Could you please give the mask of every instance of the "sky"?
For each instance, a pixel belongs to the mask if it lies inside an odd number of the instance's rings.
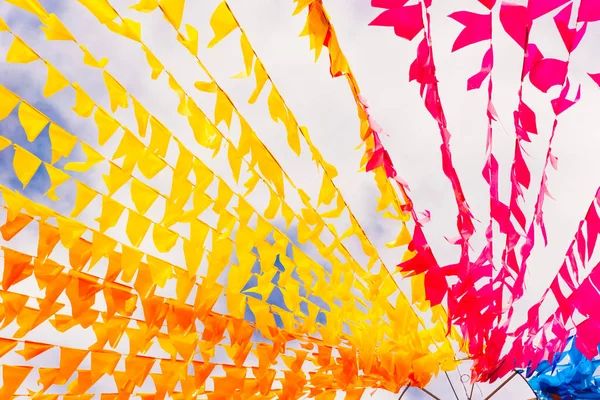
[[[411,43],[395,36],[392,29],[367,26],[379,13],[365,0],[324,0],[343,50],[369,104],[371,113],[389,135],[382,138],[400,175],[409,183],[413,200],[418,211],[430,210],[432,220],[425,225],[425,233],[441,265],[456,262],[459,250],[443,238],[456,236],[456,208],[449,181],[442,174],[438,127],[423,106],[416,83],[408,83],[408,69],[415,56],[418,39]],[[360,144],[357,110],[345,80],[330,78],[326,53],[315,63],[307,37],[298,37],[305,23],[304,14],[292,16],[295,5],[291,0],[230,0],[230,6],[280,92],[327,161],[339,170],[336,184],[390,269],[399,262],[402,252],[383,246],[397,235],[396,225],[375,212],[377,192],[371,177],[359,171],[361,152],[354,149]],[[560,117],[552,152],[559,158],[559,171],[549,171],[550,190],[556,200],[547,200],[544,211],[550,245],[533,251],[526,280],[527,294],[516,307],[515,324],[525,321],[527,307],[537,301],[552,279],[600,181],[594,167],[600,143],[597,133],[596,106],[600,100],[600,91],[586,74],[600,72],[600,63],[594,47],[600,32],[593,23],[571,61],[569,75],[573,85],[582,84],[582,101]],[[483,43],[451,53],[451,47],[462,26],[446,16],[457,10],[486,11],[476,0],[437,1],[431,7],[434,50],[441,95],[450,130],[453,158],[468,201],[476,218],[479,236],[472,243],[480,250],[489,212],[489,195],[481,173],[484,163],[486,126],[486,91],[466,91],[466,80],[478,71],[487,46]],[[164,76],[153,82],[143,54],[133,43],[106,30],[80,3],[43,0],[42,4],[61,19],[77,39],[95,55],[109,58],[108,70],[165,123],[193,151],[218,171],[225,169],[226,157],[214,158],[196,145],[186,120],[176,113],[177,101]],[[183,21],[199,29],[200,57],[298,186],[316,198],[321,182],[306,151],[297,159],[286,144],[285,129],[269,120],[266,90],[254,105],[246,102],[254,88],[254,78],[230,79],[244,68],[239,47],[239,33],[233,33],[212,49],[205,48],[212,36],[208,20],[219,1],[211,0],[187,3]],[[494,150],[501,167],[500,189],[503,200],[509,197],[508,175],[514,147],[512,112],[516,108],[522,50],[510,40],[498,22],[496,9],[493,35],[495,55],[493,102],[503,124],[494,124]],[[100,72],[83,65],[81,53],[73,43],[45,41],[34,17],[5,2],[0,2],[0,15],[27,43],[61,70],[70,79],[78,82],[100,104],[108,109],[109,103]],[[94,143],[95,124],[72,113],[73,94],[60,93],[48,100],[41,96],[47,70],[40,62],[25,66],[1,62],[0,83],[19,94],[69,130]],[[127,8],[133,1],[111,1],[121,14],[142,22],[143,39],[210,116],[213,105],[209,97],[194,90],[194,82],[208,80],[184,48],[177,44],[171,27],[158,14],[142,15]],[[533,187],[527,194],[526,215],[530,215],[536,196],[553,117],[549,101],[559,93],[556,87],[544,95],[526,83],[524,91],[525,100],[537,113],[539,133],[527,147]],[[548,15],[534,24],[532,38],[546,56],[565,59],[567,55]],[[26,142],[14,113],[0,124],[0,133],[25,146]],[[0,183],[14,188],[19,184],[11,171],[12,153],[0,152]],[[533,397],[522,379],[514,379],[503,391],[503,396],[524,399]],[[48,180],[40,171],[24,193],[43,202]],[[452,397],[445,375],[439,376],[427,389],[443,399]],[[48,135],[45,130],[34,144],[26,144],[39,157],[48,158]],[[57,344],[87,341],[74,331],[56,336]],[[135,130],[135,121],[131,108],[117,112],[118,117]],[[72,185],[59,189],[66,210],[73,202]],[[12,38],[4,32],[0,36],[0,58],[4,60]],[[364,398],[393,399],[399,395],[381,391],[365,392]],[[251,201],[264,208],[268,201],[268,192],[257,190]],[[90,184],[98,184],[106,170],[99,167],[86,176]],[[460,397],[465,399],[459,371],[449,374]],[[497,386],[480,384],[473,398],[482,398]],[[35,251],[35,244],[23,238],[16,245],[25,252]],[[170,189],[168,176],[153,181],[166,193]],[[404,398],[417,399],[428,396],[411,388]],[[105,149],[107,155],[113,152],[119,142],[109,141]],[[114,230],[123,236],[124,220]],[[172,254],[173,259],[182,263],[182,254]],[[410,285],[403,281],[400,286],[408,293]],[[463,374],[469,369],[467,364],[460,367]],[[91,222],[92,214],[80,217]]]

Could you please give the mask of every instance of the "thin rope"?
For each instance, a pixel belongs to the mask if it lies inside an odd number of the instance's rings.
[[[467,389],[465,385],[465,381],[462,378],[466,376],[470,381],[470,379],[469,375],[465,374],[462,374],[462,371],[461,373],[460,368],[458,364],[456,369],[459,375],[459,379],[465,393],[466,398],[469,399],[470,399]]]

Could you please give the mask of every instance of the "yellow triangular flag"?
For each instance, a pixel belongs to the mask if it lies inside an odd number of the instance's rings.
[[[194,137],[199,144],[207,148],[215,151],[215,156],[219,149],[220,149],[223,137],[218,130],[192,100],[190,98],[190,110],[192,115],[188,117],[188,121],[194,133]]]
[[[141,25],[139,22],[126,18],[120,18],[121,24],[112,21],[106,24],[107,28],[112,31],[118,34],[135,41],[141,43]]]
[[[38,0],[6,0],[6,2],[18,7],[37,16],[41,20],[45,18],[48,14],[41,4],[40,4]]]
[[[98,19],[100,23],[105,24],[114,20],[119,17],[114,9],[108,1],[109,0],[77,0],[84,6]]]
[[[209,48],[211,48],[233,31],[238,25],[226,2],[222,1],[217,7],[210,19],[210,24],[215,35],[208,45]]]
[[[119,108],[117,107],[128,108],[128,99],[127,92],[123,86],[111,75],[107,71],[103,71],[104,80],[110,99],[111,109],[113,113]]]
[[[215,81],[208,82],[198,81],[194,83],[194,85],[198,90],[209,93],[216,93],[218,88]]]
[[[10,140],[3,136],[0,136],[0,151],[4,150],[5,149],[11,145],[12,143]]]
[[[20,101],[20,98],[12,92],[0,84],[0,121],[6,118],[14,109]]]
[[[316,0],[298,0],[297,3],[296,9],[294,11],[292,15],[296,15],[301,12],[304,8],[308,7],[309,5],[315,1]]]
[[[121,267],[123,271],[122,278],[124,282],[130,282],[138,268],[143,257],[144,253],[127,245],[121,244],[122,250]]]
[[[195,276],[199,267],[201,263],[204,252],[204,248],[200,246],[193,242],[183,239],[183,249],[186,267],[190,276]]]
[[[151,77],[154,80],[158,78],[163,70],[164,70],[164,67],[158,58],[144,45],[142,45],[142,50],[144,50],[148,64],[152,70]]]
[[[173,180],[183,179],[187,180],[190,172],[192,169],[195,157],[182,143],[176,140],[179,148],[179,153],[176,165],[173,174]]]
[[[152,130],[151,139],[149,144],[148,149],[155,154],[161,157],[165,157],[167,153],[168,148],[171,137],[170,133],[164,125],[157,120],[154,116],[150,116],[150,125]]]
[[[87,160],[83,162],[69,162],[64,166],[64,170],[71,171],[81,172],[85,172],[100,162],[105,158],[91,147],[85,143],[81,142],[83,152],[86,156]]]
[[[154,11],[158,6],[158,0],[140,0],[140,2],[130,7],[131,8],[139,12],[149,13],[150,12]]]
[[[153,239],[155,246],[158,251],[162,253],[166,253],[170,251],[176,243],[179,237],[178,234],[158,224],[155,224],[153,230]]]
[[[229,237],[233,229],[236,222],[235,216],[226,210],[222,210],[219,217],[216,228],[219,233],[219,237]]]
[[[92,255],[88,271],[95,265],[103,258],[109,258],[114,251],[117,245],[117,241],[97,231],[92,231]]]
[[[51,163],[55,163],[62,157],[68,157],[72,151],[77,142],[77,138],[69,133],[59,126],[52,122],[51,123],[49,129],[49,134],[52,152],[52,158]]]
[[[268,205],[265,211],[264,212],[264,217],[267,219],[271,220],[275,218],[279,209],[281,204],[281,200],[280,199],[274,191],[269,189],[270,193],[270,200]]]
[[[67,181],[71,178],[68,174],[61,170],[55,167],[50,164],[44,163],[46,169],[49,176],[51,186],[46,194],[51,200],[55,201],[59,200],[57,196],[55,191],[57,187],[61,185]]]
[[[238,183],[241,169],[242,158],[237,150],[232,144],[228,144],[228,160],[235,182]]]
[[[234,193],[230,187],[221,178],[217,177],[219,181],[218,185],[217,196],[214,203],[213,210],[218,214],[225,209],[233,197]]]
[[[48,62],[45,62],[48,70],[47,78],[43,93],[45,97],[50,97],[65,88],[69,85],[69,81],[52,65]]]
[[[246,193],[243,195],[246,196],[246,197],[253,192],[257,184],[260,180],[260,175],[258,175],[254,169],[252,169],[248,172],[251,172],[251,176],[244,184],[244,185],[247,189]]]
[[[166,262],[151,256],[148,256],[147,259],[151,277],[153,282],[158,286],[162,288],[166,285],[167,280],[173,277],[173,266]]]
[[[72,248],[75,243],[83,234],[88,229],[85,225],[77,221],[67,219],[59,215],[56,215],[56,219],[59,231],[61,244],[68,249]]]
[[[245,200],[243,196],[238,196],[238,205],[234,208],[239,218],[240,224],[247,225],[250,219],[254,215],[254,210],[250,204]]]
[[[296,153],[299,157],[301,153],[301,147],[299,135],[299,128],[290,110],[289,118],[286,124],[286,130],[288,134],[287,137],[289,147]],[[313,146],[312,145],[309,141],[309,146]]]
[[[137,42],[141,42],[141,23],[127,18],[122,18],[122,25],[123,35]]]
[[[100,107],[98,107],[95,112],[94,119],[97,125],[98,129],[98,142],[100,146],[104,146],[106,143],[114,134],[121,125],[116,120]]]
[[[39,56],[25,43],[19,37],[15,36],[10,48],[9,49],[6,57],[6,61],[10,63],[21,63],[26,64],[38,60]]]
[[[165,208],[163,217],[161,223],[169,227],[178,222],[181,222],[184,218],[184,207],[188,200],[193,190],[193,186],[189,181],[182,179],[177,179],[172,181],[171,193],[165,204]]]
[[[102,234],[107,230],[116,226],[125,208],[124,206],[115,200],[110,197],[106,196],[102,196],[102,202],[101,213],[100,217],[95,220],[99,223],[99,229]]]
[[[178,35],[177,39],[187,48],[192,55],[197,56],[198,52],[198,31],[192,26],[186,23],[186,28],[188,39],[184,38],[183,35]]]
[[[339,218],[344,210],[345,208],[345,203],[343,197],[339,194],[338,194],[336,202],[336,208],[320,214],[324,218]]]
[[[55,211],[48,207],[32,201],[26,198],[25,199],[26,201],[24,205],[26,213],[36,216],[40,217],[42,221],[44,221],[56,215]]]
[[[22,195],[17,191],[13,191],[5,187],[0,185],[0,189],[2,194],[2,197],[7,207],[7,221],[9,222],[14,221],[21,211],[25,205],[28,199]]]
[[[183,16],[183,12],[185,4],[185,0],[160,0],[159,4],[164,14],[165,19],[171,23],[177,30],[179,30]]]
[[[191,112],[188,106],[188,97],[186,93],[181,86],[171,74],[167,72],[169,78],[168,82],[170,87],[175,94],[179,97],[179,104],[177,109],[178,113],[184,116],[190,116]]]
[[[324,174],[323,173],[323,177],[318,199],[318,205],[324,204],[329,205],[333,200],[337,192],[336,188],[333,182],[328,175]]]
[[[148,179],[152,179],[167,166],[165,161],[154,154],[147,150],[142,153],[142,155],[137,163],[138,168],[143,175]]]
[[[252,69],[252,64],[254,60],[254,52],[248,39],[245,33],[242,32],[240,39],[240,44],[241,46],[245,69],[241,72],[232,78],[246,78],[250,76]]]
[[[42,20],[43,24],[47,26],[41,26],[42,31],[44,31],[46,36],[46,40],[64,40],[71,41],[75,42],[76,40],[55,14],[49,14],[46,18]]]
[[[19,120],[26,134],[27,138],[29,142],[33,142],[49,122],[48,118],[36,109],[24,101],[22,101],[18,111]]]
[[[15,173],[17,177],[23,185],[23,188],[25,188],[37,171],[42,162],[38,157],[17,145],[13,145],[15,150],[13,161],[13,166]]]
[[[282,215],[284,218],[286,222],[286,229],[289,229],[294,218],[296,216],[294,212],[289,206],[287,203],[282,203]]]
[[[10,30],[10,29],[6,23],[1,17],[0,20],[0,32],[9,32]]]
[[[254,104],[260,95],[261,92],[269,78],[260,59],[257,59],[254,66],[254,71],[256,82],[256,87],[250,97],[248,101],[250,104]]]
[[[132,179],[130,188],[131,192],[131,198],[138,212],[143,215],[146,214],[149,209],[154,203],[160,194],[152,188],[147,185],[136,179]]]
[[[92,113],[95,106],[94,102],[86,92],[80,87],[78,83],[73,83],[73,87],[75,88],[76,94],[76,103],[73,109],[78,115],[84,118],[88,118]]]
[[[103,179],[107,188],[109,192],[109,196],[111,196],[119,190],[131,177],[131,175],[114,164],[110,162],[109,174],[103,175]]]
[[[138,130],[139,134],[143,139],[146,135],[147,127],[148,123],[149,115],[148,111],[140,104],[138,100],[131,95],[134,111],[135,116],[138,126]]]
[[[282,98],[275,86],[271,86],[271,91],[268,97],[268,104],[269,112],[271,117],[274,122],[278,122],[280,121],[284,123],[288,120],[288,110],[284,103]]]
[[[78,216],[91,202],[98,194],[98,193],[86,185],[78,181],[75,181],[76,187],[76,193],[75,204],[73,209],[70,215],[74,218]]]
[[[145,145],[126,128],[125,131],[117,148],[111,159],[114,161],[122,157],[124,157],[122,165],[123,170],[131,174],[134,168],[142,158],[146,149]]]
[[[102,58],[99,62],[89,51],[85,46],[80,45],[80,48],[84,54],[84,64],[92,67],[97,68],[103,69],[107,64],[108,63],[108,59],[106,58]]]
[[[129,212],[126,228],[126,232],[127,236],[130,241],[131,245],[136,248],[139,247],[150,226],[152,221],[145,217],[137,213],[130,209]]]
[[[231,124],[234,107],[227,95],[219,88],[217,92],[216,102],[214,114],[215,121],[215,125],[218,126],[221,121],[225,121],[225,122],[229,130]]]
[[[411,240],[411,236],[406,224],[403,221],[402,226],[402,228],[397,238],[394,240],[390,242],[386,243],[386,247],[391,248],[393,248],[403,246],[409,244]]]

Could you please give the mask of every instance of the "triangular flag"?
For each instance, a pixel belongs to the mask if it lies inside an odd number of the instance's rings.
[[[17,177],[23,185],[23,188],[25,188],[37,171],[42,162],[38,157],[17,145],[13,145],[15,150],[13,161],[13,166],[15,173]]]
[[[19,37],[15,36],[10,48],[9,49],[6,58],[6,62],[13,63],[21,63],[26,64],[38,60],[39,56],[25,43]]]
[[[49,119],[39,111],[24,101],[22,101],[19,107],[18,114],[19,119],[22,126],[25,131],[27,138],[29,142],[33,142],[39,135],[49,122]]]
[[[226,2],[222,1],[217,7],[210,19],[210,25],[215,35],[208,45],[209,48],[211,48],[233,31],[238,25]]]
[[[59,200],[55,192],[55,189],[67,181],[71,178],[68,174],[61,170],[55,167],[50,164],[44,163],[50,180],[51,186],[46,194],[51,200],[55,201]]]
[[[50,97],[70,85],[70,83],[53,65],[46,61],[47,70],[48,70],[47,78],[43,93],[44,97]]]

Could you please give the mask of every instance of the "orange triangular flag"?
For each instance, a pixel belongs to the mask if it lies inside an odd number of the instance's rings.
[[[0,398],[5,399],[10,399],[15,393],[19,388],[23,382],[30,373],[34,367],[28,366],[18,366],[2,365],[3,386],[0,390]]]
[[[40,343],[25,341],[24,344],[24,348],[15,352],[21,356],[27,361],[48,350],[55,346],[48,344]]]
[[[19,343],[17,340],[2,338],[0,338],[0,357],[2,357],[14,348]]]
[[[60,347],[60,367],[59,372],[56,383],[61,385],[66,383],[87,355],[89,351],[85,350],[76,349],[65,347]]]
[[[30,276],[33,272],[33,266],[31,265],[32,257],[28,255],[6,248],[4,248],[4,269],[3,273],[2,288],[7,291],[12,285],[17,283]],[[27,268],[29,273],[24,272]]]
[[[0,228],[0,232],[2,237],[5,241],[9,241],[15,236],[30,223],[34,218],[25,214],[19,213],[12,221],[8,221]]]

